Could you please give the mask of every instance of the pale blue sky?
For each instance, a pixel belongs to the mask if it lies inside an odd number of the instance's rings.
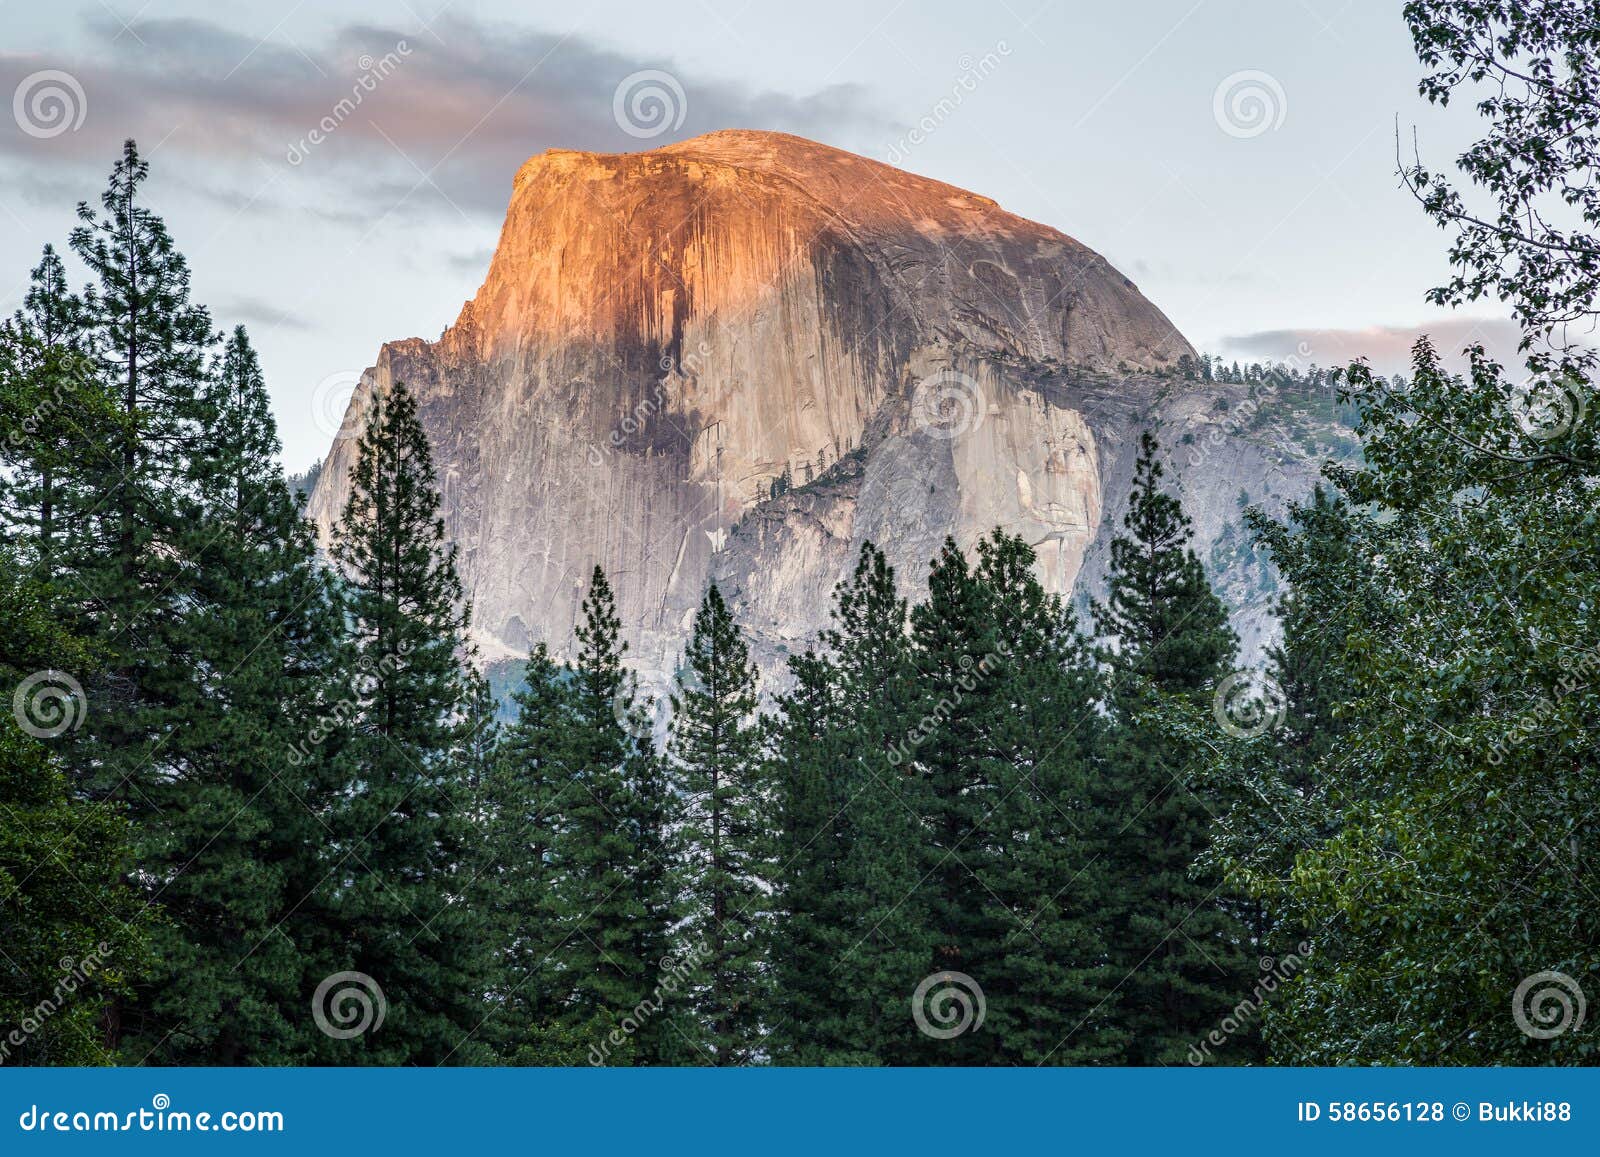
[[[480,283],[517,163],[547,147],[642,149],[719,127],[777,128],[800,133],[966,187],[1081,239],[1131,277],[1198,347],[1230,356],[1285,356],[1303,342],[1326,365],[1366,352],[1391,369],[1420,325],[1458,346],[1493,307],[1450,319],[1423,304],[1423,290],[1445,277],[1445,237],[1425,219],[1395,178],[1396,121],[1408,148],[1415,125],[1424,159],[1442,168],[1472,136],[1469,110],[1432,110],[1415,95],[1418,68],[1397,4],[1316,0],[1037,4],[1037,0],[918,4],[847,0],[771,5],[722,0],[672,5],[601,0],[583,5],[423,0],[321,4],[1,1],[0,83],[7,94],[44,69],[69,73],[82,93],[82,123],[54,135],[26,134],[16,117],[0,119],[0,311],[14,310],[41,244],[65,241],[76,199],[96,196],[122,136],[135,135],[152,158],[151,196],[193,265],[195,291],[223,325],[246,322],[262,352],[291,468],[305,465],[327,446],[342,386],[390,339],[438,335]],[[683,89],[683,124],[652,139],[633,138],[614,122],[612,96],[623,77],[645,68],[668,72]],[[402,40],[406,49],[359,109],[291,165],[290,149]],[[1216,110],[1219,85],[1240,73],[1270,104],[1264,127]],[[915,145],[906,136],[925,116],[933,128]],[[1503,341],[1503,324],[1477,332]]]

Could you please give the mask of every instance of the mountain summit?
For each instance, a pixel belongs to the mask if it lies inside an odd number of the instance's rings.
[[[634,660],[649,681],[669,675],[707,582],[722,583],[768,672],[827,619],[830,592],[867,538],[883,546],[911,592],[945,534],[968,546],[997,525],[1029,539],[1051,589],[1070,591],[1105,524],[1103,495],[1121,498],[1138,429],[1174,413],[1175,365],[1195,352],[1161,312],[1098,254],[1056,230],[1006,212],[990,199],[796,136],[735,129],[640,153],[603,154],[550,149],[522,165],[485,283],[439,340],[389,342],[359,382],[308,511],[325,532],[342,510],[355,446],[375,394],[402,380],[413,389],[439,466],[448,530],[458,545],[478,638],[489,656],[519,654],[541,639],[563,654],[594,563],[611,574]],[[1207,461],[1232,500],[1235,473],[1268,473],[1233,452]]]

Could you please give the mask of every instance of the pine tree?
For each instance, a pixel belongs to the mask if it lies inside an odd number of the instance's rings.
[[[80,551],[71,587],[76,605],[69,611],[103,646],[106,662],[89,693],[102,706],[69,754],[77,776],[94,794],[127,800],[138,825],[153,812],[149,791],[168,774],[159,749],[178,721],[171,712],[192,673],[170,638],[185,609],[193,573],[181,543],[187,531],[179,502],[195,434],[208,352],[215,341],[207,311],[189,301],[189,270],[160,217],[146,207],[140,193],[149,169],[130,139],[112,172],[98,213],[82,203],[69,243],[95,279],[83,300],[83,345],[106,389],[117,397],[118,420],[106,427],[105,451],[83,461],[86,509],[58,519],[104,549]]]
[[[1119,686],[1139,677],[1164,692],[1193,693],[1226,674],[1237,646],[1223,605],[1211,589],[1199,559],[1188,545],[1193,532],[1178,500],[1160,489],[1165,470],[1157,458],[1158,443],[1148,430],[1142,434],[1133,487],[1123,525],[1125,532],[1112,538],[1107,602],[1094,608],[1099,633],[1117,639]]]
[[[306,996],[321,978],[316,952],[326,891],[320,852],[329,834],[320,815],[338,789],[304,732],[334,694],[342,627],[328,579],[316,564],[314,543],[276,461],[279,444],[257,358],[242,327],[233,333],[201,399],[201,421],[185,482],[182,551],[196,571],[185,612],[172,626],[172,638],[189,660],[192,679],[174,688],[173,716],[183,722],[165,741],[161,757],[174,774],[146,790],[157,811],[145,824],[150,837],[140,864],[166,917],[157,929],[158,968],[125,1022],[129,1054],[171,1064],[282,1064],[310,1059],[316,1029],[306,1016]]]
[[[9,477],[0,486],[0,513],[18,545],[30,553],[37,578],[48,585],[59,573],[85,561],[84,533],[91,528],[85,464],[103,460],[116,423],[116,406],[85,354],[86,337],[83,301],[69,290],[60,257],[47,244],[39,265],[33,270],[23,306],[11,323],[0,327],[5,386],[0,403],[7,434],[0,446],[0,458],[9,468]]]
[[[1105,820],[1092,803],[1093,782],[1099,770],[1103,725],[1097,709],[1100,687],[1091,650],[1058,597],[1047,594],[1034,573],[1035,552],[1019,537],[997,532],[979,543],[974,579],[1000,638],[990,708],[987,780],[994,790],[980,825],[982,851],[965,856],[981,890],[1011,923],[998,945],[986,948],[982,966],[996,1060],[1003,1063],[1066,1065],[1111,1060],[1121,1040],[1112,1027],[1115,979],[1108,974],[1104,914],[1109,884],[1098,841]]]
[[[470,786],[459,757],[469,703],[465,634],[468,612],[442,522],[431,455],[410,392],[399,382],[378,399],[359,446],[347,504],[334,534],[333,553],[347,582],[346,611],[354,637],[348,684],[358,703],[349,749],[353,786],[329,849],[339,886],[335,907],[340,930],[348,937],[343,969],[365,974],[381,989],[387,1002],[386,1020],[377,1032],[324,1042],[324,1054],[343,1063],[465,1063],[484,1053],[475,1033],[489,1011],[481,999],[488,984],[482,913],[462,901],[474,885]]]
[[[583,790],[568,770],[566,746],[572,725],[572,684],[568,671],[550,659],[546,646],[540,643],[526,661],[522,684],[512,693],[517,715],[503,732],[483,795],[487,824],[483,852],[486,911],[492,924],[491,940],[505,949],[496,977],[496,1010],[485,1031],[503,1062],[521,1065],[572,1065],[584,1063],[590,1039],[563,1023],[560,981],[560,923],[553,877],[558,826],[569,794]]]
[[[568,721],[558,742],[559,774],[564,777],[550,852],[553,954],[560,962],[555,1001],[560,1013],[553,1039],[586,1042],[604,1064],[660,1063],[671,1013],[655,996],[656,975],[667,949],[668,903],[663,884],[666,868],[658,856],[665,840],[663,798],[655,789],[655,758],[623,659],[626,649],[610,583],[597,565],[576,632],[579,650],[571,670]]]
[[[792,688],[780,697],[770,727],[770,749],[780,817],[773,953],[774,1026],[768,1040],[778,1063],[823,1064],[859,1049],[859,1020],[841,999],[832,974],[850,945],[846,908],[841,890],[842,865],[848,846],[838,793],[842,785],[836,757],[841,727],[836,704],[836,668],[811,650],[788,659]]]
[[[17,708],[0,719],[0,966],[0,1021],[8,1030],[0,1040],[0,1064],[85,1065],[113,1063],[116,1057],[106,1031],[109,998],[122,994],[148,963],[147,939],[152,916],[140,897],[120,881],[131,868],[132,843],[126,822],[113,805],[88,801],[72,793],[55,748],[93,709],[76,685],[91,661],[82,642],[62,631],[57,611],[40,585],[24,578],[11,551],[0,548],[0,685]]]
[[[993,849],[986,845],[985,821],[1001,795],[991,733],[996,722],[998,677],[1004,645],[978,582],[954,540],[947,539],[928,576],[928,599],[910,610],[913,680],[919,695],[908,714],[901,747],[921,778],[925,795],[925,820],[929,834],[925,885],[933,951],[926,973],[958,973],[971,978],[980,988],[994,979],[986,974],[998,947],[1018,918],[997,908],[972,877],[985,870]],[[997,1038],[981,1029],[946,1039],[924,1038],[918,1044],[920,1064],[984,1064],[995,1058]]]
[[[1252,987],[1247,975],[1248,935],[1217,871],[1196,868],[1209,847],[1211,823],[1221,801],[1206,799],[1196,750],[1161,722],[1166,700],[1209,705],[1209,689],[1230,668],[1236,644],[1225,613],[1189,543],[1192,529],[1177,500],[1162,491],[1156,440],[1144,433],[1123,533],[1112,539],[1108,602],[1094,607],[1098,632],[1116,643],[1108,654],[1113,735],[1098,801],[1111,820],[1103,832],[1105,859],[1122,892],[1109,904],[1111,963],[1121,973],[1117,1026],[1127,1037],[1126,1064],[1176,1063]]]
[[[757,722],[756,670],[719,589],[713,584],[701,604],[673,700],[674,716],[668,750],[684,812],[678,892],[686,909],[680,937],[701,961],[692,1000],[701,1045],[713,1065],[745,1064],[759,1055],[763,1026],[770,1017],[770,893],[775,870],[774,797],[765,780]]]
[[[818,898],[819,920],[830,924],[819,950],[832,954],[826,969],[811,980],[835,993],[834,1031],[819,1059],[825,1063],[905,1063],[920,1044],[908,1015],[908,996],[927,973],[931,947],[923,887],[927,838],[922,822],[923,786],[906,754],[902,735],[915,694],[910,679],[906,602],[898,594],[894,570],[877,546],[865,542],[852,577],[836,590],[833,623],[821,636],[829,660],[824,672],[833,685],[834,715],[825,743],[811,758],[824,785],[837,866],[834,896]],[[819,988],[814,996],[819,1004],[827,998]]]

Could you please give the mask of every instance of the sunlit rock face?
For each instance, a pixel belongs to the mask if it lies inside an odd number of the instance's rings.
[[[324,534],[343,510],[355,445],[376,394],[403,380],[419,397],[480,645],[487,658],[520,654],[540,639],[566,655],[591,567],[604,565],[616,588],[631,658],[649,684],[661,686],[676,665],[694,609],[711,580],[724,585],[769,676],[828,619],[831,591],[868,538],[884,547],[911,596],[946,534],[968,548],[995,526],[1023,535],[1038,550],[1040,575],[1053,590],[1070,593],[1123,499],[1140,427],[1166,424],[1187,388],[1169,372],[1192,347],[1130,281],[1077,241],[965,191],[789,135],[729,130],[644,153],[609,155],[553,150],[530,159],[517,174],[506,220],[483,287],[436,342],[412,339],[386,344],[359,384],[308,508]],[[1239,463],[1220,454],[1222,485],[1232,486]],[[1191,489],[1211,501],[1203,462]],[[1304,469],[1279,489],[1304,490]]]

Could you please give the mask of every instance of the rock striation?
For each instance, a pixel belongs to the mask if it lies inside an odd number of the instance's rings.
[[[355,445],[375,396],[402,380],[414,390],[439,468],[447,528],[457,545],[478,643],[488,659],[519,656],[540,639],[565,655],[591,567],[600,562],[612,577],[633,660],[648,685],[663,686],[676,666],[694,608],[713,579],[729,594],[769,675],[828,619],[831,591],[867,538],[884,547],[912,595],[946,534],[967,546],[998,525],[1036,545],[1044,581],[1060,593],[1095,583],[1128,480],[1140,428],[1158,425],[1173,444],[1175,468],[1209,551],[1232,524],[1240,488],[1273,505],[1304,492],[1316,468],[1291,440],[1265,444],[1213,405],[1225,387],[1183,381],[1173,370],[1193,348],[1129,280],[1080,242],[970,192],[790,135],[727,130],[639,154],[545,151],[517,172],[506,220],[483,286],[439,339],[388,342],[361,379],[307,508],[325,535],[344,506]],[[1221,431],[1203,458],[1186,467],[1179,437]],[[1247,637],[1261,633],[1240,608]]]

